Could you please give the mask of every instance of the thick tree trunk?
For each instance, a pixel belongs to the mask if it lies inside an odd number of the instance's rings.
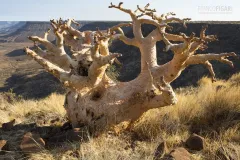
[[[142,43],[139,48],[140,48],[141,56],[141,70],[145,67],[146,63],[147,62],[150,69],[155,67],[158,66],[157,63],[157,58],[156,47],[156,43],[152,41],[148,38],[149,39],[145,38],[147,39],[143,39],[141,43]]]
[[[184,34],[174,35],[165,33],[165,29],[170,27],[168,23],[175,21],[185,24],[186,19],[182,20],[174,17],[169,18],[167,17],[175,14],[169,13],[159,16],[155,15],[155,10],[149,9],[149,4],[142,9],[138,6],[137,11],[133,12],[132,10],[123,8],[121,3],[117,5],[110,4],[109,8],[116,8],[130,15],[133,24],[127,23],[120,24],[111,28],[106,32],[99,31],[93,32],[92,31],[82,32],[71,27],[71,23],[77,23],[70,18],[67,22],[51,20],[51,24],[57,38],[56,45],[48,41],[47,38],[49,31],[45,33],[44,38],[33,36],[28,38],[33,41],[41,44],[47,49],[47,53],[35,45],[37,53],[28,48],[24,49],[28,54],[48,71],[56,77],[67,87],[69,91],[66,96],[65,105],[68,117],[74,127],[81,127],[85,126],[89,127],[90,131],[101,131],[116,124],[128,121],[130,124],[135,121],[145,112],[151,109],[172,105],[177,102],[176,96],[169,84],[176,79],[187,66],[195,64],[204,64],[209,70],[214,81],[215,75],[210,60],[217,60],[233,67],[233,63],[226,58],[235,55],[235,53],[209,54],[199,54],[195,55],[195,51],[199,49],[204,50],[207,43],[216,40],[216,37],[212,35],[205,35],[206,26],[203,28],[198,39],[193,33],[189,37]],[[106,68],[118,57],[122,54],[110,54],[108,48],[110,38],[118,38],[128,45],[132,45],[140,48],[141,60],[141,72],[137,78],[129,82],[113,82],[106,74]],[[166,45],[166,50],[172,50],[174,54],[173,59],[168,63],[161,65],[157,64],[156,42],[162,40]],[[140,27],[144,23],[153,25],[157,28],[144,38]],[[124,33],[120,27],[132,26],[133,30],[134,38],[131,39],[125,36]],[[73,56],[66,55],[63,44],[70,46]],[[144,15],[151,17],[151,19],[138,19]],[[180,41],[183,43],[173,44],[169,41]],[[120,31],[120,34],[115,35],[114,30]],[[136,15],[139,10],[142,15]]]
[[[139,77],[130,82],[124,83],[107,83],[104,85],[102,85],[90,93],[83,95],[85,96],[80,97],[78,93],[71,91],[67,94],[65,106],[68,116],[74,127],[88,126],[92,129],[97,130],[106,128],[118,123],[125,121],[133,122],[139,118],[142,114],[150,109],[155,108],[171,105],[176,103],[175,95],[171,88],[168,88],[168,91],[160,91],[156,88],[152,87],[151,77],[149,77],[148,71],[143,71],[139,76]],[[164,87],[170,87],[169,85]]]
[[[121,82],[115,83],[113,82],[102,84],[92,91],[91,92],[81,96],[76,92],[69,92],[66,98],[66,102],[65,106],[69,117],[74,127],[80,127],[86,125],[95,130],[97,127],[97,130],[105,128],[124,121],[133,122],[139,118],[142,114],[150,109],[157,108],[174,104],[177,102],[175,94],[170,86],[166,84],[161,84],[165,82],[160,82],[160,77],[165,73],[158,70],[158,76],[153,81],[152,73],[158,65],[157,64],[156,46],[156,42],[152,41],[151,37],[148,38],[143,38],[138,44],[141,54],[141,72],[139,76],[132,81],[128,82]],[[167,87],[165,91],[161,91],[156,87],[159,82],[163,87]]]

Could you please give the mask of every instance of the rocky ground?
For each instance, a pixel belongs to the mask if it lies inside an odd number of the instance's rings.
[[[18,95],[22,96],[26,99],[41,98],[45,97],[53,92],[62,93],[65,91],[55,78],[46,72],[44,70],[42,67],[32,60],[24,53],[23,48],[26,46],[32,46],[32,43],[17,43],[11,42],[13,43],[0,43],[0,92],[6,92],[11,90]]]
[[[0,131],[0,159],[62,159],[88,159],[92,160],[97,159],[154,159],[199,160],[210,160],[214,159],[221,160],[238,160],[240,157],[240,102],[239,98],[240,88],[240,75],[236,74],[227,81],[220,80],[214,83],[210,79],[205,77],[200,80],[197,87],[180,88],[176,90],[179,101],[176,105],[161,108],[148,111],[134,125],[132,131],[113,132],[117,129],[104,132],[100,135],[94,135],[88,132],[87,128],[72,128],[65,115],[65,111],[63,105],[65,95],[53,94],[41,100],[25,100],[10,92],[1,94],[0,113],[1,114],[0,121],[1,126]],[[118,125],[118,130],[122,128]]]

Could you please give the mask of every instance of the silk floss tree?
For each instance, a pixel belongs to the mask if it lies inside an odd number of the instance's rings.
[[[206,49],[209,42],[218,40],[215,35],[205,35],[207,27],[203,27],[200,33],[200,37],[196,37],[194,33],[188,36],[183,33],[178,35],[167,33],[165,29],[174,29],[167,24],[174,22],[182,23],[186,28],[186,21],[190,20],[189,18],[183,19],[176,18],[172,12],[158,16],[155,9],[150,9],[148,4],[142,9],[139,5],[135,11],[123,7],[122,2],[117,5],[110,4],[109,8],[116,9],[129,15],[132,21],[131,23],[121,23],[105,31],[89,31],[81,32],[72,26],[73,22],[78,25],[72,18],[65,21],[61,19],[57,20],[51,20],[52,30],[56,37],[56,43],[54,44],[47,39],[50,30],[46,32],[43,38],[36,36],[30,36],[29,39],[33,41],[35,45],[34,49],[25,48],[26,53],[46,69],[50,73],[59,79],[62,84],[68,88],[64,105],[69,119],[73,127],[81,127],[86,126],[92,131],[99,131],[114,126],[123,122],[128,122],[126,128],[131,128],[132,124],[145,112],[151,109],[172,105],[177,103],[177,98],[170,84],[178,77],[184,69],[191,65],[201,64],[207,67],[211,74],[212,80],[215,81],[215,75],[210,61],[216,60],[220,62],[225,63],[233,67],[233,63],[226,58],[236,56],[234,52],[216,54],[212,53],[204,54],[196,54],[196,50],[202,50]],[[109,43],[110,39],[123,41],[126,45],[130,45],[139,48],[141,56],[141,72],[134,80],[127,82],[115,82],[106,74],[106,70],[111,63],[118,62],[117,58],[123,55],[109,52]],[[172,60],[162,65],[157,64],[157,56],[156,43],[161,40],[166,44],[165,51],[171,50],[174,54]],[[153,25],[157,28],[146,36],[142,35],[141,24],[148,24]],[[126,37],[122,29],[124,27],[132,27],[134,38],[130,38]],[[66,53],[64,46],[69,46],[72,52],[71,56]],[[45,50],[41,49],[38,44],[44,46]]]

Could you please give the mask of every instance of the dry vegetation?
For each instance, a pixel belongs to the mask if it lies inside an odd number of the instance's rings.
[[[187,137],[194,132],[204,137],[206,141],[206,147],[203,151],[195,152],[191,151],[193,158],[198,160],[203,159],[214,159],[215,153],[220,146],[231,145],[238,149],[240,144],[240,74],[235,74],[227,81],[220,80],[214,83],[211,82],[211,79],[204,77],[199,81],[199,86],[183,88],[177,90],[179,102],[176,105],[148,111],[134,126],[134,129],[131,133],[125,132],[117,136],[109,133],[103,134],[96,138],[89,137],[87,142],[65,143],[53,148],[44,150],[44,152],[31,154],[28,158],[33,159],[110,159],[153,159],[154,152],[158,144],[164,140],[167,144],[169,148],[173,148],[177,146],[182,146]],[[0,105],[1,111],[0,124],[16,118],[17,123],[27,123],[39,121],[36,117],[40,114],[49,120],[55,117],[65,117],[65,112],[63,107],[64,95],[51,94],[53,95],[39,101],[29,100],[15,100],[3,98]],[[11,152],[3,156],[8,156],[21,153]],[[11,139],[12,134],[2,135]],[[49,125],[48,121],[45,125]],[[6,97],[11,97],[10,94]]]

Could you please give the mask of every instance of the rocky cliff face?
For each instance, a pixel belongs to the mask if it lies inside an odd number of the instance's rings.
[[[7,27],[15,26],[13,25],[20,23],[17,21],[0,21],[0,30],[4,28],[9,28]]]
[[[43,36],[45,31],[52,27],[51,26],[49,22],[37,22],[39,21],[33,22],[21,22],[17,23],[14,25],[0,29],[0,41],[5,42],[31,42],[26,38],[29,36],[35,35],[39,36]],[[98,26],[100,30],[104,30],[115,25],[119,24],[120,22],[115,21],[109,22],[111,21],[99,22],[84,21],[80,21],[78,22],[82,25],[79,28],[80,31],[92,30],[96,30],[96,29]],[[54,39],[55,41],[55,36],[51,33],[49,36],[49,40],[53,41]],[[130,30],[125,28],[124,31],[128,31]],[[0,26],[1,28],[1,23]]]
[[[32,36],[34,35],[39,36],[43,36],[45,31],[52,27],[51,26],[49,22],[41,22],[35,21],[37,22],[32,21],[30,22],[20,22],[17,24],[13,26],[6,28],[5,29],[5,30],[0,31],[0,40],[3,42],[30,42],[27,38],[28,36]],[[55,40],[55,36],[51,33],[48,38],[52,41]],[[84,21],[80,23],[83,25],[90,22],[88,22]],[[2,37],[1,35],[2,32]]]
[[[208,24],[207,34],[214,34],[218,35],[219,41],[215,42],[209,44],[209,48],[203,53],[215,52],[213,53],[229,52],[233,51],[240,55],[240,23],[236,22],[201,22],[194,23],[192,22],[187,24],[188,28],[186,29],[180,24],[170,24],[175,28],[169,33],[176,33],[183,32],[188,35],[192,32],[194,32],[198,35],[201,29],[202,25]],[[119,81],[128,81],[133,79],[139,74],[140,68],[140,53],[137,48],[130,46],[125,45],[122,41],[114,41],[110,48],[111,52],[121,53],[124,55],[118,59],[123,63],[122,67],[116,66],[120,73]],[[27,36],[34,35],[43,36],[44,32],[51,26],[48,22],[27,22],[22,26],[15,31],[3,36],[0,35],[0,41],[3,40],[6,42],[28,42]],[[199,65],[194,65],[196,66],[191,66],[183,72],[181,76],[174,82],[173,81],[173,86],[176,87],[190,85],[195,84],[202,76],[206,76],[209,74],[207,69],[203,66]],[[215,62],[213,67],[218,78],[227,78],[234,73],[240,71],[240,63],[239,59],[234,60],[235,68],[233,69],[226,65],[221,63]],[[96,27],[99,27],[102,31],[121,22],[86,22],[79,22],[83,25],[79,28],[81,31],[88,30],[96,30]],[[173,53],[169,52],[165,53],[163,50],[164,46],[163,42],[157,42],[157,58],[159,64],[163,64],[169,61],[173,57]],[[148,25],[143,25],[142,29],[145,35],[151,32],[154,28],[154,26]],[[133,37],[132,30],[128,28],[124,28],[124,31],[128,37]],[[55,38],[53,34],[50,34],[49,39],[54,40]],[[19,50],[15,52],[23,52]]]
[[[49,23],[47,22],[26,22],[24,25],[16,29],[15,31],[11,32],[9,30],[8,34],[5,35],[0,37],[0,39],[5,40],[7,42],[26,42],[28,41],[27,37],[31,35],[34,35],[43,36],[45,31],[47,31],[47,29],[51,27]],[[54,40],[55,39],[52,33],[51,35],[50,33],[49,38],[50,40]]]

